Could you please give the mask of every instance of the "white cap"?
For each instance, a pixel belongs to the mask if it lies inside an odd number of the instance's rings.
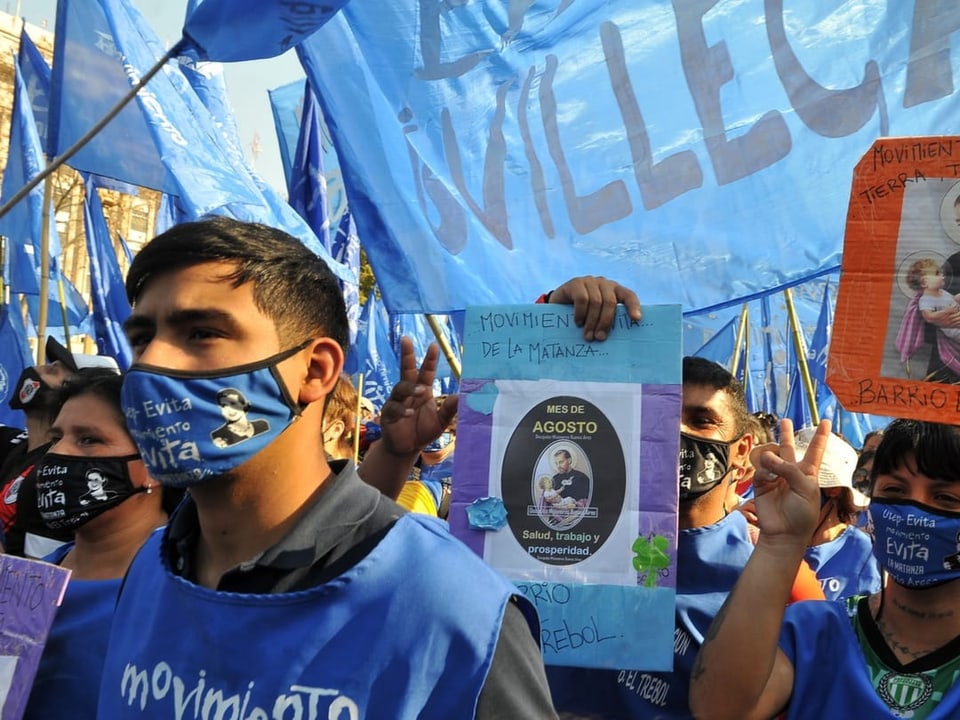
[[[831,433],[828,439],[826,448],[822,458],[818,476],[818,483],[821,488],[840,487],[850,489],[853,495],[854,504],[859,507],[865,507],[869,505],[871,499],[853,487],[853,476],[858,459],[858,454],[854,448],[839,436]],[[809,445],[815,432],[815,428],[804,428],[796,433],[796,446],[798,455],[805,451]]]
[[[89,368],[100,368],[113,370],[120,375],[120,369],[117,362],[113,357],[102,355],[79,354],[75,353],[73,355],[74,361],[78,369]]]

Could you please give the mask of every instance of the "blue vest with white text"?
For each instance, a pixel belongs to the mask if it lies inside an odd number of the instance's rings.
[[[471,718],[490,665],[507,603],[516,589],[451,536],[444,522],[410,513],[401,517],[371,552],[343,574],[317,588],[282,594],[241,594],[209,590],[174,575],[161,563],[161,534],[154,534],[134,561],[121,594],[103,674],[98,715],[102,720],[232,718],[308,718],[423,719]],[[444,572],[424,571],[427,567],[442,567]]]
[[[879,566],[873,554],[872,540],[866,533],[853,526],[848,526],[838,537],[829,542],[808,548],[804,557],[816,574],[827,600],[835,600],[857,595],[869,594],[879,591],[881,580]]]

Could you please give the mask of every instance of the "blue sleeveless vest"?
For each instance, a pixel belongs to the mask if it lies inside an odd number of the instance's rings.
[[[278,594],[241,594],[209,590],[173,575],[159,560],[162,540],[159,533],[152,536],[133,563],[119,601],[102,679],[98,718],[113,720],[126,717],[194,720],[218,717],[248,720],[328,718],[346,719],[471,718],[492,659],[507,602],[517,590],[450,535],[443,521],[409,513],[400,518],[377,546],[359,563],[330,582],[308,590]],[[540,634],[530,604],[519,601],[537,638]]]
[[[873,554],[872,540],[866,533],[852,526],[848,526],[839,536],[832,541],[808,548],[804,557],[816,574],[827,600],[835,600],[857,595],[870,594],[880,589],[881,579],[879,566]]]

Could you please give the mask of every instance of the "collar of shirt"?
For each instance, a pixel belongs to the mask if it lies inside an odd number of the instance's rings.
[[[404,511],[361,480],[352,461],[331,461],[332,475],[299,520],[279,542],[224,574],[218,587],[221,591],[256,593],[283,592],[303,583],[304,579],[336,561],[362,540],[389,527]],[[166,562],[171,572],[191,581],[196,581],[195,558],[200,529],[196,506],[188,496],[171,518],[164,542]]]

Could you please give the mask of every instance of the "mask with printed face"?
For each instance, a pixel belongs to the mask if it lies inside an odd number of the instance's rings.
[[[308,345],[304,344],[255,363],[209,372],[188,372],[137,364],[131,366],[123,383],[121,400],[130,433],[138,447],[151,477],[163,484],[174,487],[190,487],[230,472],[271,444],[301,414],[301,409],[290,395],[276,366]]]
[[[8,403],[10,408],[14,410],[29,410],[47,405],[53,400],[56,391],[47,384],[40,376],[35,367],[27,367],[22,372],[15,386],[15,391]]]
[[[99,457],[95,458],[48,453],[37,464],[36,477],[38,511],[44,524],[51,529],[76,529],[105,512],[119,505],[129,497],[146,489],[134,487],[130,479],[129,462],[138,460],[139,456],[133,455],[118,457]]]
[[[730,442],[702,438],[680,432],[679,473],[680,483],[679,498],[682,503],[702,495],[716,487],[731,470],[728,466],[730,447]]]
[[[875,498],[871,500],[869,511],[874,527],[874,538],[873,552],[880,565],[898,585],[909,588],[931,587],[960,578],[960,513],[947,513],[925,505],[908,501],[886,501]]]

